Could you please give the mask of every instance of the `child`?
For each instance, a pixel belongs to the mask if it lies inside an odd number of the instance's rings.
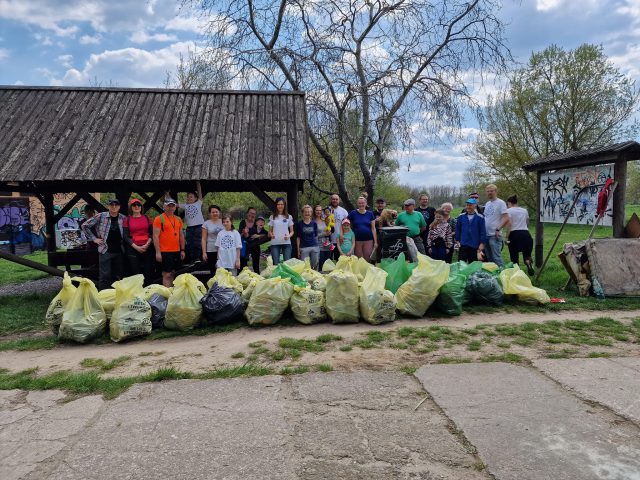
[[[252,259],[253,272],[260,273],[260,257],[261,251],[260,249],[261,241],[268,237],[268,232],[265,228],[265,217],[259,216],[256,220],[254,226],[250,228],[248,232],[249,236],[248,254]]]
[[[205,221],[202,211],[202,192],[200,182],[196,182],[197,191],[191,191],[187,193],[187,203],[179,203],[179,207],[184,210],[184,218],[186,226],[185,236],[186,248],[186,263],[192,263],[198,261],[202,256],[201,240],[202,226]]]
[[[339,237],[338,245],[338,249],[341,255],[350,256],[352,255],[354,250],[355,244],[355,236],[350,227],[351,223],[348,219],[344,219],[342,223],[342,232]]]
[[[430,224],[427,240],[427,249],[428,253],[433,259],[440,260],[445,260],[448,254],[453,247],[453,233],[450,224],[444,220],[444,212],[441,208],[435,211],[435,218],[431,225]]]
[[[222,218],[224,230],[217,234],[216,245],[218,249],[218,254],[217,267],[225,269],[229,271],[235,276],[240,266],[240,254],[242,246],[242,241],[239,233],[234,230],[231,215],[225,214]]]
[[[324,221],[326,225],[325,232],[327,235],[324,239],[322,246],[325,247],[330,246],[330,250],[333,250],[335,248],[331,242],[331,235],[335,230],[335,220],[334,216],[330,207],[326,207],[324,210]]]

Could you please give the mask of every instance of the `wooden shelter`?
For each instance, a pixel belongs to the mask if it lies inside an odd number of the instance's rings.
[[[104,207],[87,192],[113,192],[124,206],[134,192],[145,201],[145,209],[161,210],[157,203],[167,190],[175,193],[194,190],[196,181],[200,181],[204,193],[218,191],[245,191],[253,193],[271,209],[273,201],[266,192],[285,192],[293,215],[297,210],[297,198],[310,174],[307,121],[304,92],[274,91],[215,91],[150,89],[0,86],[0,190],[28,193],[38,196],[45,208],[50,265],[61,264],[60,253],[55,253],[54,224],[81,199],[103,212]],[[53,211],[53,194],[69,192],[75,193],[72,200],[58,212]]]
[[[634,141],[628,141],[587,150],[573,151],[563,154],[559,154],[535,160],[524,165],[523,169],[527,172],[536,172],[537,179],[535,259],[537,267],[542,266],[544,231],[541,216],[541,195],[542,185],[541,180],[543,173],[578,167],[584,167],[608,164],[613,164],[613,178],[619,183],[613,195],[613,216],[612,221],[613,235],[616,239],[624,236],[625,197],[627,174],[627,162],[640,159],[640,144]]]

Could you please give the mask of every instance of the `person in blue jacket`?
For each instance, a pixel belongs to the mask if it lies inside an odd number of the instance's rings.
[[[456,244],[459,248],[459,260],[464,261],[469,263],[477,260],[484,261],[484,250],[487,240],[484,217],[477,212],[477,199],[470,198],[466,201],[465,212],[458,217],[456,227]]]

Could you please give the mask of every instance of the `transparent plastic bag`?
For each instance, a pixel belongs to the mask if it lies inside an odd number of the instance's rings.
[[[342,323],[357,323],[359,320],[359,314],[358,281],[356,275],[350,272],[336,269],[327,276],[327,284],[325,293],[327,314],[335,324]]]
[[[359,306],[362,319],[367,322],[374,325],[394,321],[396,317],[396,301],[393,293],[385,289],[385,285],[387,274],[384,270],[371,266],[366,276],[359,289]]]
[[[550,298],[545,290],[533,286],[529,277],[520,269],[518,265],[515,265],[511,268],[506,268],[498,275],[505,295],[517,295],[518,300],[523,302],[535,304],[545,304],[550,302]]]
[[[276,277],[263,280],[257,283],[251,296],[249,303],[245,312],[245,316],[250,325],[271,325],[276,323],[287,308],[294,289],[293,284],[287,279]]]
[[[322,269],[322,273],[329,273],[333,271],[336,267],[335,263],[330,259],[327,259],[324,263]]]
[[[304,270],[306,266],[306,262],[301,260],[297,258],[290,258],[290,259],[283,262],[282,263],[286,265],[288,267],[295,272],[299,274]]]
[[[45,316],[45,320],[52,329],[53,333],[57,335],[65,307],[74,295],[76,288],[73,284],[69,275],[68,272],[64,272],[63,283],[61,290],[51,301]]]
[[[98,292],[93,282],[88,279],[79,277],[75,277],[70,280],[79,282],[79,286],[65,308],[58,335],[60,339],[72,340],[81,343],[85,343],[104,334],[106,328],[107,318],[103,308],[98,297]]]
[[[199,300],[204,296],[200,287],[202,284],[192,275],[187,273],[178,276],[174,282],[174,288],[168,302],[165,318],[165,328],[184,331],[192,329],[200,324],[202,317],[202,307]]]
[[[144,279],[144,275],[134,275],[115,282],[113,285],[116,291],[115,300],[115,307],[109,323],[109,329],[111,340],[117,342],[130,338],[147,335],[152,331],[151,317],[152,313],[150,305],[144,298],[144,291],[143,287]]]
[[[307,325],[317,323],[326,320],[327,316],[325,305],[325,293],[306,287],[295,287],[294,292],[290,300],[290,306],[293,314],[297,321]]]
[[[314,270],[309,267],[304,269],[301,274],[302,277],[308,284],[312,289],[324,292],[326,289],[326,279],[324,275]]]
[[[105,289],[98,292],[98,298],[104,310],[108,320],[111,318],[113,311],[115,307],[115,291],[114,287],[109,289]]]
[[[219,286],[230,288],[237,292],[240,296],[243,290],[243,286],[237,278],[232,275],[229,271],[223,268],[218,268],[215,275],[207,283],[207,287],[210,289],[214,283],[218,283]]]
[[[270,276],[270,278],[280,277],[289,279],[294,286],[305,287],[307,286],[307,282],[303,279],[301,275],[292,269],[284,263],[279,263],[275,268],[273,272]]]
[[[151,284],[144,288],[143,294],[143,298],[148,302],[152,295],[157,293],[167,299],[169,298],[172,292],[172,289],[159,284]]]
[[[262,276],[256,273],[249,269],[249,267],[245,267],[238,275],[236,278],[238,282],[242,285],[243,289],[246,289],[249,284],[253,279],[262,280],[263,278]]]
[[[417,265],[417,263],[407,263],[404,253],[402,253],[395,259],[383,259],[380,264],[380,268],[388,274],[385,285],[386,289],[395,294],[402,284],[408,280],[412,272]]]
[[[438,260],[434,260],[424,255],[418,254],[418,264],[407,281],[403,283],[395,294],[396,298],[398,311],[404,314],[416,317],[422,317],[438,295],[440,288],[448,281],[450,266],[446,262]]]

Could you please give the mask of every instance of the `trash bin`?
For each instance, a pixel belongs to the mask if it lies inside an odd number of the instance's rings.
[[[380,238],[381,258],[397,258],[400,253],[405,253],[405,257],[408,255],[406,239],[408,228],[401,226],[393,226],[391,227],[384,227],[380,228]]]

